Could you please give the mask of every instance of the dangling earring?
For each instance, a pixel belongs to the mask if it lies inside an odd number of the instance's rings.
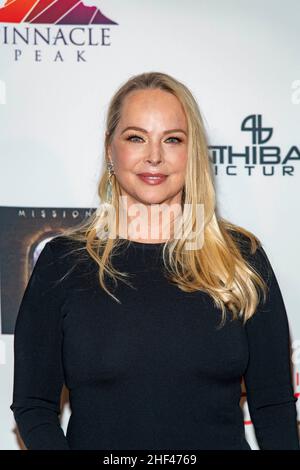
[[[114,174],[113,163],[111,162],[107,162],[107,169],[109,174],[107,186],[106,193],[106,201],[109,203],[113,202],[112,201],[112,177]]]
[[[108,179],[106,188],[105,201],[102,201],[100,210],[100,214],[98,220],[97,236],[101,239],[107,239],[108,234],[109,230],[109,222],[108,220],[110,216],[110,212],[112,201],[112,183],[111,179],[114,174],[113,163],[109,161],[106,161],[107,168],[108,174]]]

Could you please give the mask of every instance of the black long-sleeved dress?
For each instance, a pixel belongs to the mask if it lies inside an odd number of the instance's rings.
[[[70,242],[64,235],[47,242],[36,263],[22,299],[15,328],[14,348],[15,360],[12,410],[21,436],[28,449],[102,449],[189,450],[216,449],[251,450],[244,433],[244,417],[240,405],[242,376],[245,380],[249,410],[260,449],[300,449],[297,427],[296,399],[293,388],[290,361],[289,326],[283,299],[273,270],[262,247],[249,258],[268,281],[270,288],[267,303],[243,326],[241,321],[230,321],[230,315],[224,328],[218,329],[222,311],[216,308],[210,296],[202,292],[185,293],[164,277],[162,267],[162,243],[153,244],[134,242],[115,253],[113,259],[114,266],[131,274],[130,280],[135,290],[120,281],[114,294],[123,303],[119,304],[99,288],[98,279],[98,265],[88,256],[78,263],[73,247],[84,247],[78,242]],[[63,382],[69,390],[71,412],[66,437],[59,423],[60,399]]]

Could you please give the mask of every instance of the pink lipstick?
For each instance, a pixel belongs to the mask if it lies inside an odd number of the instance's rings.
[[[161,183],[165,181],[167,177],[167,175],[160,173],[141,173],[137,175],[141,180],[148,184],[152,185],[156,185]]]

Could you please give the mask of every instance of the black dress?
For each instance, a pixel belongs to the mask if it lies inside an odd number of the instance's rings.
[[[80,247],[80,242],[71,242],[62,235],[47,242],[37,261],[21,302],[15,329],[15,362],[12,410],[22,438],[28,449],[156,450],[251,449],[245,438],[244,417],[240,404],[242,375],[245,380],[249,410],[260,449],[300,449],[297,427],[296,399],[294,395],[290,365],[289,330],[287,315],[278,283],[263,249],[259,249],[250,259],[269,282],[271,288],[267,304],[243,327],[241,320],[231,321],[229,316],[225,326],[217,331],[222,311],[216,308],[210,296],[202,292],[186,293],[166,280],[162,268],[162,243],[153,244],[134,242],[114,254],[113,265],[132,274],[130,280],[135,290],[120,281],[114,294],[123,303],[119,304],[99,288],[97,264],[89,257],[78,263],[70,249]],[[59,421],[61,388],[64,382],[69,390],[71,415],[65,437]]]

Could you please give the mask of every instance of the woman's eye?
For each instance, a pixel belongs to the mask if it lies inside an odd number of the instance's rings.
[[[128,136],[127,140],[129,141],[136,142],[136,140],[131,140],[134,139],[142,139],[142,138],[136,135],[130,135],[132,136]],[[170,142],[173,143],[180,143],[181,141],[181,139],[176,137],[171,137],[166,140],[168,140],[172,139],[176,141],[177,142]]]
[[[142,138],[136,135],[132,135],[128,137],[127,140],[132,141],[132,139],[138,138],[136,139],[140,139]]]
[[[181,141],[181,139],[176,137],[171,137],[168,139],[167,140],[171,139],[175,139],[177,142],[178,143],[182,142]]]

